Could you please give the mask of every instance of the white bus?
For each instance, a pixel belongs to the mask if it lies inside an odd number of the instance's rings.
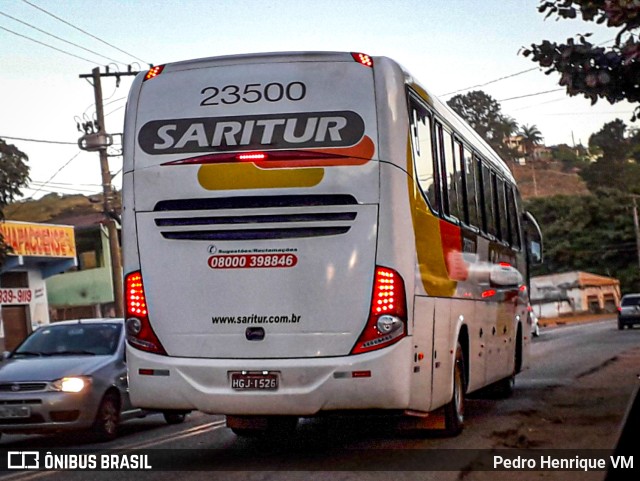
[[[298,418],[345,411],[397,413],[423,419],[440,413],[450,434],[462,430],[464,395],[496,383],[508,391],[527,360],[530,326],[526,325],[528,264],[541,258],[541,235],[534,218],[524,213],[512,173],[484,141],[392,59],[355,53],[304,52],[229,56],[178,62],[156,67],[136,78],[128,100],[125,124],[123,199],[123,230],[130,389],[132,401],[140,407],[226,414],[228,426],[239,434],[296,423]]]

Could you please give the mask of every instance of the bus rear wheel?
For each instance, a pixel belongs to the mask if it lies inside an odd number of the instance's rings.
[[[458,342],[456,349],[453,374],[453,395],[451,401],[444,407],[445,423],[445,435],[454,436],[458,434],[462,431],[464,423],[465,389],[466,384],[465,375],[465,362],[462,347]]]

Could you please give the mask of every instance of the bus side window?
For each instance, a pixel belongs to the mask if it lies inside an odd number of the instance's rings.
[[[499,234],[500,239],[506,243],[511,244],[511,242],[508,224],[504,181],[497,177],[496,173],[492,173],[492,177],[496,203],[497,207],[496,211],[497,215]]]
[[[478,203],[478,194],[476,174],[476,168],[471,151],[465,148],[464,147],[463,152],[464,156],[462,160],[464,166],[463,170],[465,177],[466,205],[468,213],[468,224],[477,228],[482,227]]]
[[[436,186],[441,202],[440,207],[442,212],[448,214],[449,210],[448,199],[446,195],[446,189],[444,192],[439,188],[444,184],[446,184],[446,175],[444,172],[443,132],[442,125],[436,120],[434,123],[434,134],[433,138],[435,147],[434,151],[435,155],[434,157],[436,169]]]
[[[507,186],[506,189],[507,211],[508,215],[509,227],[512,248],[521,249],[521,241],[519,219],[515,197],[514,188],[513,186]]]
[[[466,225],[470,225],[469,214],[468,198],[466,180],[466,174],[464,158],[464,150],[462,142],[456,138],[454,141],[454,161],[456,172],[455,182],[458,198],[459,214],[461,218]]]
[[[461,193],[459,190],[460,178],[460,174],[458,170],[459,162],[456,162],[457,157],[455,153],[453,137],[444,127],[442,136],[443,142],[443,151],[444,155],[443,162],[443,197],[447,198],[446,204],[448,207],[447,214],[455,220],[461,220],[463,213],[461,202]]]
[[[412,101],[411,106],[411,135],[414,161],[418,183],[424,193],[431,208],[434,212],[438,212],[437,193],[437,187],[435,175],[431,131],[431,117],[426,110]]]
[[[478,167],[481,205],[483,217],[483,232],[492,236],[497,237],[497,226],[495,214],[493,194],[492,190],[491,173],[490,168],[480,158],[476,158]]]

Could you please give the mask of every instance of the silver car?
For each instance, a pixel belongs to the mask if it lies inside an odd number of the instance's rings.
[[[628,294],[623,296],[619,307],[618,308],[618,329],[622,330],[625,326],[631,328],[636,324],[640,324],[640,294],[637,293],[633,294]]]
[[[4,359],[0,364],[0,433],[42,433],[72,430],[91,430],[98,440],[109,440],[116,437],[118,422],[135,417],[141,417],[149,413],[132,406],[129,399],[126,366],[124,324],[122,319],[85,319],[81,320],[57,322],[40,327],[29,336],[11,353],[5,353]],[[186,411],[163,412],[166,422],[173,424],[185,421]]]

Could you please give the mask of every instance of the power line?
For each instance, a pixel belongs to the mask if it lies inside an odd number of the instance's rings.
[[[63,42],[81,49],[113,62],[125,64],[126,66],[126,62],[119,62],[111,58],[89,49],[70,41],[64,39],[48,32],[28,23],[0,11],[0,15],[4,16],[22,24],[44,34]]]
[[[522,95],[505,99],[498,100],[498,102],[504,102],[512,100],[541,95],[545,94],[560,91],[565,89],[563,88],[557,88],[559,89],[554,89],[545,91]]]
[[[59,189],[62,193],[66,192],[70,192],[83,194],[86,193],[91,194],[99,192],[101,188],[91,189],[86,189],[69,187],[59,186],[48,186],[52,189]],[[33,186],[42,190],[48,190],[50,189],[45,189],[46,185],[41,185],[32,182],[28,185],[33,185]]]
[[[489,81],[485,83],[476,85],[469,87],[461,89],[448,93],[440,95],[442,97],[451,95],[468,90],[481,87],[507,79],[526,73],[537,70],[539,70],[539,67],[536,67],[518,72]]]
[[[17,137],[8,136],[0,135],[0,138],[12,140],[41,143],[55,144],[64,145],[76,145],[77,147],[77,142],[71,142],[57,141],[37,139]]]
[[[56,190],[43,188],[39,188],[37,192],[35,192],[29,197],[21,200],[25,203],[31,200],[38,192],[51,193],[62,195],[81,195],[86,197],[88,195],[97,195],[101,192],[99,190],[95,191],[72,191]],[[23,204],[22,203],[17,206],[15,211],[12,213],[17,213],[21,208]],[[34,189],[26,187],[23,189],[33,191]]]
[[[511,74],[480,84],[473,86],[460,89],[453,92],[448,93],[440,95],[440,97],[444,97],[475,88],[481,87],[520,75],[526,73],[536,70],[541,70],[541,67],[533,67],[533,68],[521,71]],[[615,40],[615,37],[597,45],[602,46]]]
[[[46,184],[56,187],[74,186],[95,187],[101,187],[101,184],[87,183],[78,183],[60,182],[56,182],[50,181]],[[30,180],[30,184],[45,184],[45,181],[34,180]]]
[[[125,105],[118,107],[115,109],[111,111],[104,115],[105,117],[110,115],[120,110],[125,108]]]
[[[31,199],[32,198],[50,182],[66,167],[76,158],[83,152],[79,151],[72,157],[55,172],[47,181],[43,183],[43,186],[39,187],[27,200]]]
[[[17,36],[27,39],[31,41],[52,49],[70,56],[86,61],[95,65],[96,62],[80,56],[58,48],[45,43],[14,31],[0,25],[0,29],[4,30]]]
[[[99,41],[104,44],[121,52],[146,64],[150,64],[146,62],[138,57],[123,50],[88,32],[55,15],[49,12],[43,8],[30,2],[27,0],[23,0],[23,2],[33,7],[63,23]]]

